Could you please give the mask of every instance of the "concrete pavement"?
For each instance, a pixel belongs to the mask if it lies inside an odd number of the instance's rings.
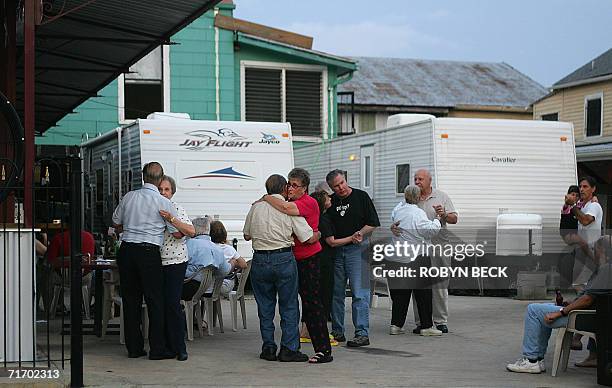
[[[255,300],[247,300],[248,329],[231,332],[229,303],[224,300],[225,333],[218,333],[218,327],[212,337],[198,338],[188,344],[189,360],[183,363],[175,360],[153,361],[144,358],[128,360],[124,346],[118,344],[118,336],[108,336],[103,340],[93,337],[85,337],[85,384],[93,386],[245,386],[359,386],[464,387],[596,387],[596,370],[573,367],[573,363],[587,355],[585,351],[571,353],[568,371],[555,378],[550,376],[554,343],[554,331],[550,342],[546,362],[548,373],[533,375],[507,372],[504,366],[520,356],[524,310],[527,303],[506,298],[472,297],[450,296],[450,333],[441,337],[422,337],[410,334],[414,325],[411,310],[406,328],[409,333],[397,336],[388,335],[390,315],[387,298],[381,298],[378,307],[370,311],[371,346],[355,349],[342,346],[334,348],[334,362],[322,365],[271,362],[259,360],[260,342]],[[353,334],[350,320],[350,299],[347,299],[347,338]],[[304,343],[302,350],[309,355],[313,354],[312,346]]]

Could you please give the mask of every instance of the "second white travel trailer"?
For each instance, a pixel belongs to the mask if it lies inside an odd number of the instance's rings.
[[[269,175],[277,173],[286,176],[293,167],[293,157],[291,128],[288,123],[239,122],[190,120],[186,114],[161,113],[150,115],[148,119],[139,119],[132,124],[107,133],[100,137],[87,141],[81,145],[84,162],[85,182],[84,199],[86,227],[92,231],[101,232],[111,224],[112,213],[120,198],[129,191],[140,187],[142,182],[142,167],[146,162],[157,161],[161,163],[165,173],[176,180],[177,191],[173,199],[185,208],[191,218],[206,215],[222,220],[227,230],[229,240],[238,239],[238,251],[245,258],[252,257],[251,244],[243,240],[242,233],[245,218],[251,204],[265,193],[265,181]]]
[[[331,169],[346,170],[349,185],[364,190],[372,197],[380,218],[382,229],[389,230],[391,210],[402,200],[405,186],[412,183],[414,173],[421,168],[427,168],[433,175],[433,186],[447,192],[459,213],[459,224],[448,226],[451,231],[467,233],[471,231],[489,240],[488,251],[495,251],[495,234],[498,216],[502,214],[531,214],[540,215],[544,231],[558,229],[562,202],[569,185],[576,184],[576,159],[572,124],[563,122],[519,120],[451,118],[436,118],[430,115],[401,114],[389,117],[387,129],[338,138],[318,144],[301,147],[295,150],[295,165],[309,170],[314,182],[322,180]],[[544,233],[543,250],[560,247],[559,233]]]

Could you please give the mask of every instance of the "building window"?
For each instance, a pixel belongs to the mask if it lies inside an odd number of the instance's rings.
[[[249,121],[285,122],[291,123],[293,137],[320,137],[325,134],[326,124],[326,83],[327,73],[325,68],[317,66],[243,61],[241,65],[242,105],[242,120]]]
[[[546,121],[559,121],[559,116],[558,112],[556,113],[543,114],[541,117],[541,120]]]
[[[585,97],[585,113],[584,117],[585,127],[585,134],[587,137],[594,136],[601,136],[602,132],[603,110],[603,93],[592,95]]]
[[[405,187],[411,183],[410,168],[410,164],[401,164],[396,166],[396,193],[403,195]]]
[[[119,116],[119,123],[127,123],[139,118],[145,118],[151,113],[169,111],[170,106],[169,89],[169,53],[168,46],[160,46],[148,54],[135,64],[129,68],[129,72],[122,75],[118,78]]]

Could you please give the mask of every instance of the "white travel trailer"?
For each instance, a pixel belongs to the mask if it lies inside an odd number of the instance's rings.
[[[112,213],[122,195],[142,185],[142,167],[146,162],[155,161],[161,162],[165,173],[176,180],[177,191],[173,199],[185,208],[190,217],[208,215],[222,220],[228,232],[228,239],[238,238],[238,250],[243,257],[252,257],[251,245],[243,240],[242,233],[245,218],[251,204],[265,193],[265,179],[274,172],[285,176],[293,167],[293,158],[291,128],[288,123],[234,122],[190,120],[188,115],[182,114],[161,113],[150,115],[148,119],[140,119],[128,126],[117,129],[81,144],[85,172],[84,209],[87,229],[100,233],[111,224]]]
[[[295,165],[310,170],[314,183],[325,178],[326,173],[333,169],[340,169],[347,172],[349,185],[365,190],[373,199],[384,229],[388,230],[391,210],[402,200],[405,186],[412,183],[415,171],[424,167],[433,173],[433,186],[447,192],[459,213],[459,224],[450,226],[451,230],[492,232],[488,253],[494,248],[495,234],[497,219],[500,214],[516,213],[541,215],[543,230],[558,228],[563,197],[569,185],[576,184],[576,160],[572,124],[561,122],[518,120],[452,118],[436,118],[430,115],[401,114],[389,117],[387,129],[334,139],[321,143],[295,149]],[[558,233],[550,233],[551,238],[544,238],[544,250],[559,243]]]

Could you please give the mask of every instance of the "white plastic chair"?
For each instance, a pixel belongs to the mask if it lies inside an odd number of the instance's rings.
[[[245,306],[244,291],[245,285],[249,275],[251,268],[252,261],[247,261],[247,267],[238,274],[239,278],[239,282],[238,286],[237,291],[230,291],[229,297],[232,319],[232,330],[237,332],[237,302],[240,301],[243,326],[244,329],[247,329],[246,309]]]
[[[194,312],[198,326],[200,337],[203,337],[203,326],[201,306],[201,298],[205,291],[209,288],[213,281],[213,268],[208,267],[206,268],[202,268],[195,274],[191,277],[184,280],[185,284],[200,273],[202,280],[198,289],[190,300],[181,300],[181,303],[184,309],[186,319],[187,333],[187,337],[189,341],[193,341],[193,326]]]
[[[223,322],[223,318],[220,293],[224,278],[220,277],[215,279],[214,284],[213,291],[211,296],[203,296],[202,298],[204,302],[204,311],[207,315],[208,327],[208,335],[213,335],[213,328],[215,325],[215,321],[217,320],[219,324],[220,332],[223,333],[224,331]]]
[[[103,302],[102,331],[102,339],[106,334],[109,320],[114,318],[115,304],[121,306],[120,302],[120,298],[117,291],[120,281],[119,273],[118,269],[114,269],[108,272],[105,271],[105,275],[103,291],[104,291]],[[106,277],[107,272],[110,276]]]
[[[65,295],[69,295],[71,274],[70,273],[69,268],[61,268],[62,274],[61,276],[49,276],[52,280],[54,277],[56,282],[53,287],[53,295],[50,304],[49,310],[51,318],[55,317],[61,299],[62,301],[61,306],[65,305],[63,299]],[[81,289],[83,308],[85,319],[90,319],[90,294],[89,290],[91,289],[92,274],[91,272],[82,277],[82,285]],[[67,256],[68,257],[61,257],[59,262],[70,262],[71,257]],[[54,269],[49,269],[52,275]],[[90,255],[88,254],[82,257],[86,257]]]
[[[379,296],[376,291],[377,289],[377,284],[380,282],[385,286],[386,290],[386,295],[389,301],[389,310],[392,310],[392,306],[389,286],[387,278],[377,278],[373,277],[370,281],[371,288],[370,289],[370,308],[378,308],[378,302]],[[381,264],[371,265],[370,269],[371,269],[370,273],[372,273],[372,269],[376,266],[378,266]]]
[[[582,315],[593,315],[597,312],[594,310],[573,310],[568,315],[568,321],[566,327],[558,329],[555,344],[554,357],[553,355],[552,377],[556,376],[560,367],[566,372],[571,345],[574,334],[582,334],[583,336],[595,339],[595,333],[576,329],[576,319]]]

